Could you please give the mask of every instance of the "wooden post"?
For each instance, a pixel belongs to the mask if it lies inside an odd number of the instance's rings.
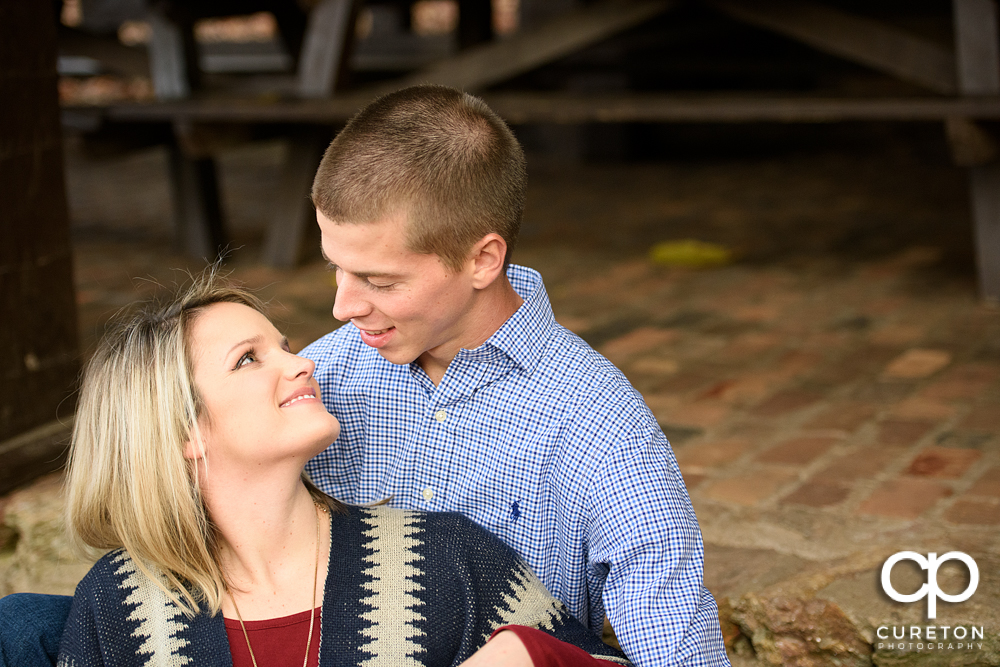
[[[0,5],[0,89],[7,92],[0,104],[0,196],[3,205],[0,217],[0,363],[4,379],[0,385],[0,494],[61,466],[69,439],[66,427],[73,413],[79,362],[77,323],[59,111],[56,84],[56,24],[51,2],[7,2]]]
[[[179,251],[187,255],[213,261],[226,243],[216,167],[213,157],[206,155],[190,155],[184,151],[183,135],[191,129],[182,123],[173,123],[175,139],[169,147],[171,190],[175,224],[175,245]],[[156,97],[161,100],[188,98],[199,82],[198,55],[191,21],[179,21],[166,14],[162,6],[156,5],[147,13],[152,32],[149,48],[151,76]]]
[[[150,10],[147,19],[152,30],[149,45],[150,72],[156,97],[161,100],[186,98],[190,95],[198,73],[197,53],[193,32],[193,25],[185,25],[170,19],[163,11],[162,6]]]
[[[346,60],[345,56],[351,45],[354,30],[355,4],[354,0],[323,0],[310,12],[298,72],[298,93],[301,98],[326,98],[332,95],[345,70]]]
[[[170,147],[169,160],[175,223],[175,240],[178,250],[189,256],[203,258],[211,263],[226,246],[215,161],[209,157],[193,157],[185,154],[179,143],[175,142]]]
[[[317,259],[320,255],[318,241],[318,229],[310,196],[313,179],[323,153],[330,139],[328,131],[315,129],[306,131],[290,140],[286,164],[284,168],[276,205],[276,214],[268,229],[264,245],[263,258],[268,265],[284,268],[293,267],[311,252],[311,256]],[[317,241],[310,248],[309,240]]]
[[[458,4],[459,8],[458,43],[460,50],[493,40],[492,15],[492,4],[490,0],[459,0]]]
[[[998,44],[997,6],[994,0],[953,0],[954,25],[959,88],[963,95],[1000,95],[1000,48]],[[971,208],[974,222],[979,281],[981,294],[988,302],[1000,302],[1000,164],[995,162],[970,168]]]
[[[285,268],[295,266],[307,252],[308,240],[315,236],[309,233],[316,227],[314,210],[310,198],[311,185],[322,154],[330,140],[329,131],[317,129],[303,132],[290,139],[287,161],[283,170],[274,216],[267,230],[262,259],[270,265]],[[333,95],[345,74],[353,39],[356,5],[355,0],[323,0],[310,12],[298,72],[298,93],[303,98],[327,98]]]

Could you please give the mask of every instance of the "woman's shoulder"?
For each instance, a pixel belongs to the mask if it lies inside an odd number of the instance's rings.
[[[133,561],[125,549],[119,548],[106,553],[96,561],[80,582],[77,588],[78,596],[82,590],[89,591],[111,590],[118,587],[126,573],[136,569]]]

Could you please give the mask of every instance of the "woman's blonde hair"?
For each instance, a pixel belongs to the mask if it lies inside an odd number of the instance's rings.
[[[166,303],[152,303],[116,323],[105,335],[85,369],[68,462],[67,521],[71,538],[80,550],[125,548],[139,569],[159,585],[173,602],[189,615],[204,608],[214,615],[221,607],[226,581],[218,563],[219,540],[201,497],[194,465],[183,456],[187,442],[199,437],[197,421],[203,407],[193,376],[189,345],[192,323],[208,305],[225,302],[242,304],[264,313],[264,305],[253,293],[222,281],[211,268]],[[313,496],[337,510],[341,507],[305,480]]]

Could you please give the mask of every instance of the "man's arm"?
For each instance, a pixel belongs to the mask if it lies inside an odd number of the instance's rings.
[[[638,667],[657,667],[669,665],[728,666],[715,601],[703,585],[703,546],[699,527],[674,455],[658,424],[634,390],[610,392],[599,411],[607,414],[587,416],[588,424],[601,424],[601,440],[614,439],[614,444],[596,445],[607,454],[589,494],[588,568],[593,572],[607,570],[603,593],[604,608],[625,652]],[[599,623],[597,606],[593,604],[591,624]],[[594,579],[590,576],[592,601],[595,597]]]

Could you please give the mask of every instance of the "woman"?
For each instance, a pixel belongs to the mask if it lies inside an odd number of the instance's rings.
[[[86,369],[72,442],[68,479],[68,525],[78,544],[108,550],[78,587],[60,649],[59,665],[251,665],[478,665],[609,664],[593,657],[627,664],[627,660],[588,632],[549,594],[520,559],[493,536],[459,515],[344,506],[313,487],[303,475],[304,464],[338,436],[340,424],[322,405],[311,361],[290,354],[287,342],[262,313],[262,304],[246,291],[217,284],[209,274],[167,306],[138,313],[105,337]]]

